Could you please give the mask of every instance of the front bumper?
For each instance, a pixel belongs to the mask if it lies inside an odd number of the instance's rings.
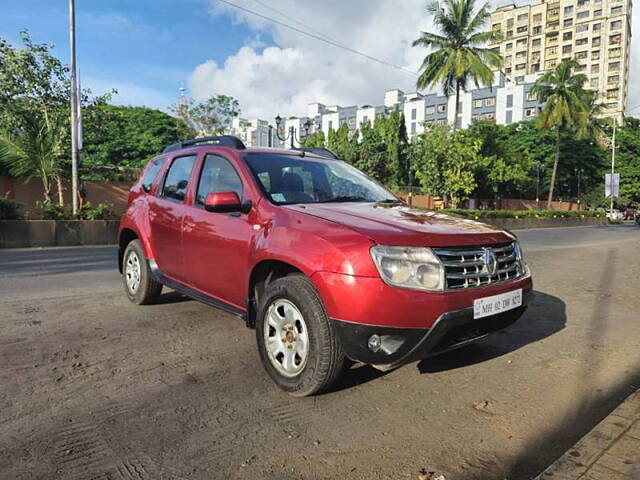
[[[533,293],[530,290],[523,292],[522,306],[506,312],[477,320],[473,318],[473,308],[467,308],[445,312],[439,316],[431,328],[400,328],[376,326],[337,320],[333,320],[345,354],[352,360],[373,365],[382,370],[389,370],[410,362],[420,360],[429,356],[460,347],[466,344],[484,337],[490,333],[501,330],[512,324],[524,313]],[[382,341],[381,348],[375,353],[367,347],[368,340],[373,333],[379,335]]]

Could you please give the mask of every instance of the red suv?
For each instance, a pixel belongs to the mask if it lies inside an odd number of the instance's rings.
[[[524,312],[533,284],[515,235],[478,222],[410,208],[386,189],[350,165],[324,152],[246,148],[238,138],[225,136],[189,140],[167,147],[163,154],[151,160],[131,190],[128,209],[122,219],[119,234],[119,263],[127,295],[133,303],[146,304],[157,298],[164,285],[193,298],[242,317],[249,327],[255,328],[259,352],[267,372],[280,387],[294,395],[310,395],[328,388],[339,376],[346,358],[385,370],[460,346],[511,325]]]

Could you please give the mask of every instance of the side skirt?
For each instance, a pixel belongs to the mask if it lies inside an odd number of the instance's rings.
[[[246,315],[246,312],[234,306],[216,298],[208,295],[167,277],[162,273],[154,259],[148,259],[151,272],[154,279],[160,283],[182,294],[200,302],[245,319]]]

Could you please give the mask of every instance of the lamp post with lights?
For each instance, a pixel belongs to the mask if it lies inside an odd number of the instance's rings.
[[[283,123],[284,119],[278,114],[275,119],[276,125],[276,134],[278,139],[283,142],[290,140],[290,148],[293,149],[294,147],[294,142],[300,144],[302,139],[309,135],[309,132],[313,124],[311,120],[307,119],[303,124],[304,134],[303,136],[298,136],[296,130],[294,126],[290,126],[287,135],[281,135],[281,131],[284,127]]]

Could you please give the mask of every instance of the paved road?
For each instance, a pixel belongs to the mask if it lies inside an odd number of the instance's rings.
[[[168,292],[159,305],[135,307],[122,295],[113,246],[0,251],[0,479],[95,478],[110,479],[311,478],[416,478],[419,468],[438,470],[449,478],[526,479],[539,472],[614,409],[619,401],[640,385],[640,335],[638,283],[640,268],[640,227],[614,226],[518,231],[535,277],[536,299],[519,324],[476,345],[384,374],[365,366],[348,371],[335,392],[307,399],[294,399],[280,392],[267,378],[259,362],[253,334],[234,317]]]

